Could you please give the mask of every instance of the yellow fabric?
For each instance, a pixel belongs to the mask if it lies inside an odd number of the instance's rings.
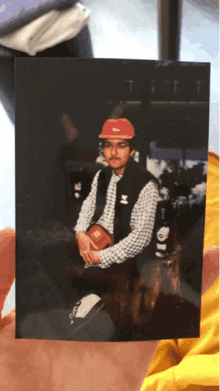
[[[201,323],[200,326],[200,338],[173,340],[167,340],[161,341],[157,348],[155,355],[151,363],[147,376],[144,381],[142,386],[141,391],[164,391],[168,390],[177,391],[183,390],[192,391],[215,391],[219,390],[219,308],[219,279],[217,279],[211,287],[206,291],[202,297]],[[218,245],[219,239],[219,169],[219,160],[216,154],[209,153],[208,175],[206,209],[205,234],[204,249]]]
[[[217,245],[219,242],[219,158],[213,153],[209,153],[208,168],[207,194],[206,205],[205,233],[204,250],[206,250],[210,247]]]

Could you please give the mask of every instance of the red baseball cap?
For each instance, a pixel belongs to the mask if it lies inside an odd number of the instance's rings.
[[[135,135],[135,130],[132,124],[125,118],[120,118],[118,119],[107,119],[104,124],[102,130],[101,135],[100,133],[99,138],[105,138],[126,139],[130,139],[134,137]]]

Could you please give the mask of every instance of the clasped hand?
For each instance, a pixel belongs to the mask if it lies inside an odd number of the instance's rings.
[[[88,264],[100,264],[101,262],[100,258],[99,257],[99,253],[100,252],[96,251],[98,248],[97,247],[92,240],[84,232],[80,232],[77,236],[77,240],[79,249],[79,252],[84,261]],[[96,249],[95,250],[95,251],[90,249],[92,248]]]

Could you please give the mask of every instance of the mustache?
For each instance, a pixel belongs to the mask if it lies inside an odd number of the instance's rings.
[[[119,160],[121,159],[116,157],[112,157],[111,156],[110,161],[113,160]]]

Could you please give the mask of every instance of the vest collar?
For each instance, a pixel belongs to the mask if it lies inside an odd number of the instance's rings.
[[[114,178],[116,182],[116,183],[120,181],[120,179],[122,179],[124,175],[127,170],[127,167],[132,166],[132,165],[134,162],[133,158],[130,158],[128,162],[127,163],[127,164],[123,173],[117,176],[114,172],[114,170],[112,170],[112,175]]]
[[[113,179],[116,183],[119,182],[122,178],[124,174],[125,173],[119,174],[121,175],[117,175],[113,172],[115,171],[112,171],[112,175]]]

